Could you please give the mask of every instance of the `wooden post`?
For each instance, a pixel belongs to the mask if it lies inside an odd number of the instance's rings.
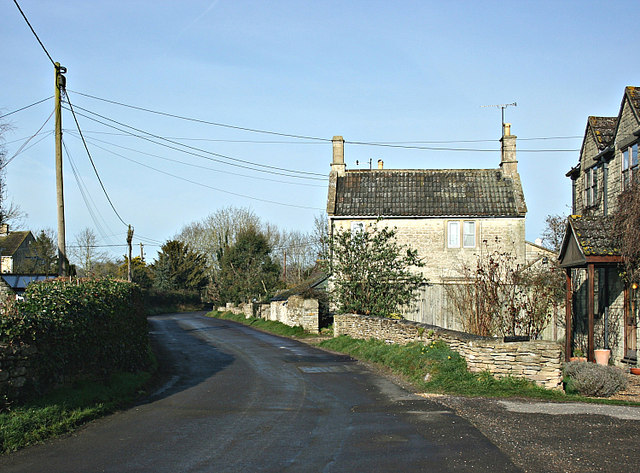
[[[595,275],[594,264],[588,264],[588,335],[588,348],[587,361],[595,361],[594,352],[594,303],[595,281]]]
[[[572,354],[572,306],[573,296],[572,283],[571,268],[566,268],[566,288],[565,311],[565,361],[569,361]]]
[[[59,276],[68,276],[68,261],[66,253],[65,227],[64,204],[63,180],[62,141],[62,124],[61,101],[61,96],[65,86],[65,78],[66,68],[55,62],[55,69],[55,158],[56,180],[57,216],[57,220],[58,232],[57,236],[58,242],[58,272]]]

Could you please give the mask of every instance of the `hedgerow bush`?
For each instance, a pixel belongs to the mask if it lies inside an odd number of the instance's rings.
[[[93,378],[105,378],[116,372],[134,372],[149,367],[150,357],[147,324],[140,288],[134,284],[119,280],[103,279],[62,280],[62,279],[32,284],[27,288],[24,300],[7,307],[0,317],[0,342],[12,346],[26,344],[36,347],[37,351],[31,363],[32,370],[37,369],[35,375],[30,373],[32,388],[41,393],[53,385],[84,377]]]
[[[604,366],[593,363],[581,362],[569,362],[564,364],[563,370],[567,386],[567,392],[575,392],[587,396],[608,397],[627,387],[627,378],[621,370],[612,366]]]

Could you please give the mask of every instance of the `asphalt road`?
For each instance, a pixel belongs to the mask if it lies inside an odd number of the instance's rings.
[[[267,334],[230,322],[207,318],[200,314],[191,313],[151,317],[152,335],[160,351],[166,377],[154,394],[142,404],[90,424],[73,435],[0,458],[0,472],[119,472],[418,472],[477,471],[503,472],[522,471],[478,430],[452,410],[433,400],[418,397],[345,356],[331,354],[301,343]]]

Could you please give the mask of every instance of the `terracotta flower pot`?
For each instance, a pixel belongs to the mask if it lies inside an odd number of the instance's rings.
[[[638,375],[640,375],[640,368],[636,367],[631,367],[630,370],[631,374]]]
[[[595,349],[594,352],[595,359],[597,364],[604,365],[608,365],[609,360],[611,352],[609,349]]]
[[[570,361],[573,362],[577,362],[575,361],[582,362],[586,362],[587,360],[587,358],[585,357],[570,357]]]

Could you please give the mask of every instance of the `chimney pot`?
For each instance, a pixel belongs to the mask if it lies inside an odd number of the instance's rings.
[[[383,169],[383,167],[384,163],[382,159],[379,159],[378,162],[378,169]]]

